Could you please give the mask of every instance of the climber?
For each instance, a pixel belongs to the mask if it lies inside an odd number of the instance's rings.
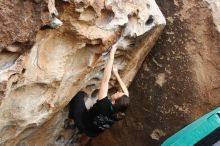
[[[103,78],[101,82],[100,90],[99,90],[97,103],[94,104],[93,107],[88,110],[87,110],[85,105],[84,98],[85,93],[81,91],[77,93],[70,103],[70,107],[69,116],[70,119],[74,119],[74,122],[76,126],[79,130],[80,131],[90,137],[94,137],[98,135],[103,132],[106,128],[110,128],[114,123],[116,121],[120,120],[127,108],[129,104],[129,93],[127,87],[126,87],[118,73],[118,69],[115,66],[113,67],[114,56],[117,49],[116,45],[111,48],[108,62],[105,68]],[[110,99],[108,99],[108,85],[111,75],[112,70],[118,81],[123,92],[117,92],[110,97]]]

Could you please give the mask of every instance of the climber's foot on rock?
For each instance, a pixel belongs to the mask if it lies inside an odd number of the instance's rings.
[[[76,128],[76,126],[73,119],[66,119],[64,122],[64,128],[67,129],[71,129],[75,130]]]

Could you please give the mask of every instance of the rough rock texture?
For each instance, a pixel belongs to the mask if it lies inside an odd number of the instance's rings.
[[[56,145],[63,145],[68,144],[72,131],[63,129],[63,125],[68,113],[67,106],[72,97],[80,90],[84,90],[88,95],[86,102],[88,107],[95,102],[97,93],[105,64],[109,55],[105,53],[113,44],[119,48],[116,55],[115,63],[118,67],[125,83],[129,86],[145,57],[152,47],[163,29],[165,24],[165,19],[154,1],[150,0],[119,0],[100,0],[96,1],[86,0],[78,0],[67,2],[57,1],[57,8],[59,12],[59,19],[63,21],[63,25],[57,29],[50,29],[44,25],[47,23],[47,5],[44,1],[34,0],[22,1],[18,0],[12,1],[1,0],[0,9],[0,17],[2,20],[0,23],[0,41],[1,46],[0,61],[0,145],[7,146],[33,145],[37,146]],[[116,81],[113,77],[110,83],[111,92],[117,89]]]
[[[201,0],[156,0],[167,20],[167,25],[155,47],[151,51],[145,60],[130,87],[131,106],[127,114],[126,120],[122,121],[112,130],[103,134],[92,141],[90,145],[97,146],[147,146],[158,146],[167,138],[194,120],[220,105],[220,32],[218,31],[219,25],[219,0],[209,0],[205,1]]]
[[[211,8],[214,22],[219,32],[220,32],[220,14],[219,16],[220,10],[220,1],[210,0],[206,0],[209,4],[210,5],[209,8]]]
[[[39,29],[42,23],[40,14],[43,13],[43,9],[46,8],[41,4],[34,3],[31,1],[10,0],[4,1],[6,0],[1,0],[0,3],[0,33],[0,51],[9,45],[15,44],[24,45],[28,45],[33,44],[36,33]]]

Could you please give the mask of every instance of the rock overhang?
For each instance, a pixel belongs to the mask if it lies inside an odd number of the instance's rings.
[[[33,127],[33,134],[37,126],[40,126],[47,121],[57,112],[64,108],[75,94],[80,90],[85,91],[88,96],[87,105],[90,106],[97,100],[94,97],[97,93],[108,56],[105,52],[113,45],[117,45],[119,49],[116,54],[115,63],[117,65],[125,83],[129,85],[147,54],[153,46],[164,27],[166,23],[164,17],[155,2],[156,1],[148,0],[127,1],[123,0],[119,1],[102,0],[98,1],[76,0],[67,4],[58,7],[62,7],[59,19],[64,22],[62,26],[56,29],[39,30],[33,47],[27,51],[20,52],[19,56],[14,55],[11,59],[5,60],[4,57],[10,58],[12,52],[8,49],[6,49],[8,56],[3,53],[1,59],[2,64],[11,64],[10,66],[2,67],[0,73],[3,78],[0,83],[1,90],[0,121],[0,143],[12,143],[18,141],[22,136],[27,137],[25,133],[26,129]],[[110,82],[110,89],[115,89],[116,80],[113,76]],[[11,134],[13,130],[11,129],[18,129]]]

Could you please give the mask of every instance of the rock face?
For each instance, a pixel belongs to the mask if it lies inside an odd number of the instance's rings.
[[[154,1],[150,0],[132,0],[128,1],[124,0],[117,1],[101,0],[96,1],[84,0],[76,0],[67,2],[57,1],[56,5],[60,15],[59,19],[63,22],[62,26],[56,29],[51,29],[46,26],[48,14],[47,3],[43,1],[21,1],[17,0],[13,1],[8,1],[2,0],[0,7],[1,28],[0,29],[0,96],[0,145],[6,146],[35,145],[39,146],[54,145],[64,145],[68,143],[72,131],[63,129],[64,120],[67,118],[68,110],[67,106],[69,102],[76,93],[81,90],[85,91],[87,95],[86,103],[88,107],[95,102],[100,82],[105,64],[108,58],[107,50],[114,44],[119,48],[116,55],[115,63],[118,67],[126,85],[130,85],[137,71],[141,65],[145,57],[154,44],[165,25],[165,19]],[[110,92],[117,90],[116,79],[113,77],[110,82]]]
[[[39,29],[42,23],[41,18],[43,15],[43,4],[42,5],[29,1],[9,0],[7,1],[1,0],[0,8],[0,17],[1,21],[0,24],[1,29],[0,30],[0,51],[5,48],[9,45],[15,44],[22,45],[28,45],[33,44],[36,33]]]
[[[175,0],[171,1],[163,0],[156,0],[156,1],[167,20],[167,24],[160,38],[145,60],[130,87],[131,108],[130,107],[125,120],[117,124],[115,128],[101,135],[92,141],[90,145],[97,146],[97,145],[106,146],[158,146],[167,138],[202,115],[220,106],[220,47],[219,16],[219,1],[213,0]]]

